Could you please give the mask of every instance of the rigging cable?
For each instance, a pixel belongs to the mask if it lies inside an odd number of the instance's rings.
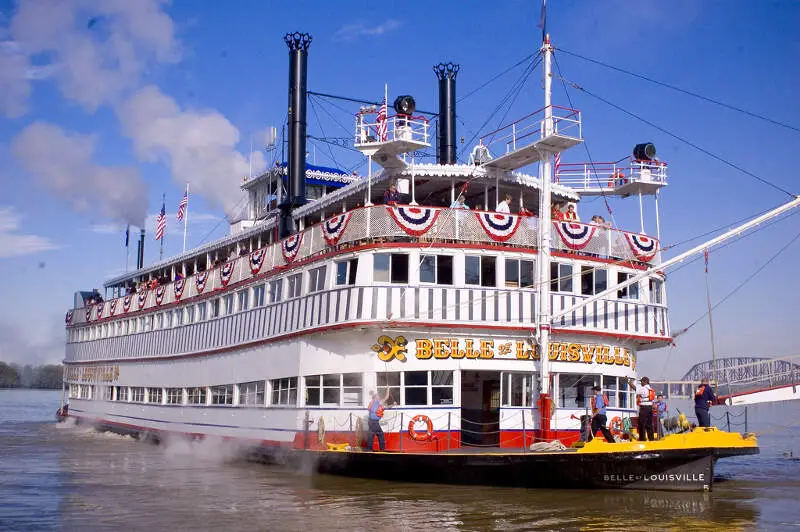
[[[629,75],[652,83],[702,100],[770,123],[781,127],[800,132],[800,128],[739,108],[734,106],[673,85],[653,79],[643,75],[632,72],[622,68],[618,67],[568,51],[562,48],[558,48],[559,51],[567,54],[604,67],[624,73]]]
[[[459,103],[480,90],[487,86],[515,68],[529,60],[533,57],[539,53],[535,52],[530,54],[521,60],[497,74],[476,88],[461,97],[457,99],[457,103]]]

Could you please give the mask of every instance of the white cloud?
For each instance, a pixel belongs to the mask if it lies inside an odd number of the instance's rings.
[[[11,22],[9,33],[13,43],[0,48],[0,110],[8,116],[17,116],[26,110],[25,104],[30,92],[30,79],[39,79],[45,74],[54,78],[65,97],[80,103],[89,111],[95,111],[98,106],[117,101],[121,93],[139,86],[142,75],[150,65],[175,61],[178,56],[178,45],[175,39],[172,19],[162,10],[165,0],[106,0],[102,2],[87,0],[27,0],[21,3]],[[31,64],[33,57],[39,58],[46,57],[52,64]]]
[[[131,167],[98,166],[92,162],[95,146],[93,137],[66,133],[59,127],[42,122],[37,122],[28,126],[15,137],[11,146],[12,153],[37,182],[59,198],[68,202],[77,212],[90,212],[107,218],[139,226],[143,222],[147,207],[147,190],[136,169]]]
[[[389,19],[384,22],[376,26],[368,26],[362,22],[358,22],[346,25],[339,29],[333,36],[333,41],[347,41],[354,40],[360,37],[369,36],[379,36],[385,34],[398,28],[402,25],[402,22],[395,19]]]
[[[173,99],[163,94],[154,86],[147,86],[117,108],[117,112],[125,134],[133,140],[137,154],[146,161],[163,161],[169,165],[174,180],[179,184],[190,183],[191,189],[220,206],[229,216],[241,209],[244,196],[240,189],[241,178],[249,173],[249,158],[235,149],[240,139],[239,130],[222,115],[214,110],[193,111],[181,109]],[[254,153],[253,169],[264,169],[265,163],[263,153]]]
[[[13,207],[7,206],[0,206],[0,259],[10,257],[27,255],[49,250],[58,249],[56,245],[48,239],[37,235],[15,234],[20,227],[20,223],[22,218]]]

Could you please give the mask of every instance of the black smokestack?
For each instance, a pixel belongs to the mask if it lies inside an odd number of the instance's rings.
[[[437,160],[438,164],[456,164],[456,100],[455,96],[456,76],[461,66],[450,63],[441,63],[433,67],[439,81],[439,115]]]
[[[143,227],[140,232],[140,239],[138,243],[137,254],[137,269],[141,269],[144,264],[144,256],[145,234],[145,230]]]
[[[281,217],[279,227],[279,238],[285,238],[294,232],[294,226],[291,216],[292,208],[305,204],[306,200],[305,175],[306,171],[306,130],[307,80],[307,51],[313,39],[310,34],[296,32],[291,34],[286,34],[284,39],[289,48],[290,54],[288,122],[289,137],[288,158],[288,193],[281,205]]]

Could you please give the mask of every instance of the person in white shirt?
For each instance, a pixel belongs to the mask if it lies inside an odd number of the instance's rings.
[[[510,213],[510,204],[512,200],[511,194],[506,194],[505,199],[498,204],[494,212],[506,213]]]
[[[655,391],[649,386],[649,377],[642,377],[640,380],[641,385],[637,385],[633,379],[627,379],[628,385],[636,390],[635,392],[639,406],[637,431],[638,429],[639,441],[655,441],[653,425],[653,405],[655,397]]]

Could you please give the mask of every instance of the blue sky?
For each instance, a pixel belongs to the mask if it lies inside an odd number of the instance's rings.
[[[413,93],[420,109],[437,110],[437,89],[431,66],[443,60],[461,63],[457,91],[462,96],[540,47],[539,2],[302,2],[22,1],[0,0],[0,290],[7,304],[0,310],[0,359],[36,363],[59,360],[63,354],[63,316],[75,290],[92,288],[125,268],[124,222],[149,219],[146,261],[156,260],[159,248],[152,238],[152,219],[166,193],[170,224],[166,254],[180,252],[181,239],[174,215],[185,181],[191,181],[189,243],[193,246],[227,233],[226,215],[239,209],[238,184],[249,170],[251,140],[256,147],[253,160],[256,169],[270,162],[261,147],[268,126],[280,127],[286,115],[287,53],[282,34],[297,30],[313,33],[309,59],[310,90],[379,100],[386,82],[391,96]],[[800,4],[792,2],[584,1],[550,1],[548,25],[555,46],[664,81],[800,128],[796,93],[800,79]],[[670,183],[661,196],[662,241],[671,245],[775,206],[788,197],[579,91],[569,89],[573,104],[583,112],[585,144],[593,160],[616,160],[628,154],[635,143],[652,140],[670,167]],[[792,192],[800,193],[793,158],[800,134],[556,52],[564,78]],[[719,355],[782,356],[796,353],[791,334],[799,324],[793,268],[800,260],[800,245],[795,244],[714,313]],[[726,294],[800,231],[800,217],[794,216],[710,255],[714,300]],[[639,367],[652,375],[678,377],[693,363],[711,358],[705,321],[677,339],[677,347],[642,354]],[[706,310],[702,260],[668,275],[672,330],[679,330]],[[471,140],[523,70],[522,66],[458,103],[459,135]],[[309,109],[310,135],[349,136],[351,115],[317,98]],[[542,107],[541,76],[537,68],[511,106],[489,120],[483,132],[496,128],[503,112],[510,121]],[[353,153],[312,142],[309,148],[319,164],[355,167],[361,162]],[[638,229],[638,204],[629,198],[611,203],[618,226]],[[598,200],[580,206],[582,216],[608,213]],[[563,162],[586,161],[587,150],[579,146],[563,155]],[[554,83],[554,104],[569,105],[562,85]],[[652,202],[646,202],[646,230],[655,233]],[[351,114],[356,107],[334,102]]]

